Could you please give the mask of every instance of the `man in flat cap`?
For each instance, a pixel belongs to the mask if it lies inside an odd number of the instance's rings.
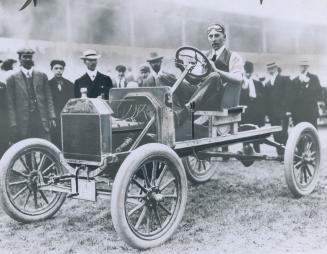
[[[125,76],[126,68],[124,65],[117,65],[115,69],[117,73],[117,77],[115,79],[113,83],[113,86],[117,88],[125,88],[127,85],[127,81]]]
[[[139,68],[139,75],[137,79],[137,84],[138,82],[139,87],[143,87],[144,85],[144,81],[147,80],[150,74],[150,67],[145,64],[142,64]]]
[[[17,51],[20,64],[20,71],[10,76],[7,81],[7,96],[8,104],[9,124],[11,132],[12,142],[27,138],[34,137],[42,138],[50,140],[50,128],[55,126],[55,118],[56,118],[50,86],[49,88],[47,75],[41,72],[34,70],[34,63],[33,58],[34,50],[26,48]]]
[[[51,133],[51,139],[54,144],[59,148],[61,148],[61,112],[68,100],[74,97],[74,84],[62,76],[65,69],[66,63],[62,60],[55,60],[50,61],[50,66],[52,73],[53,71],[54,76],[49,82],[49,86],[50,86],[53,98],[55,113],[57,117],[56,120],[56,128],[53,129]]]
[[[292,91],[294,100],[292,102],[292,115],[293,123],[297,124],[301,122],[309,122],[317,128],[318,108],[317,102],[321,97],[322,90],[318,76],[309,72],[309,60],[302,60],[299,64],[300,70],[300,74],[292,82]]]
[[[280,75],[278,71],[278,66],[275,62],[271,62],[266,65],[269,78],[266,80],[265,91],[266,113],[268,115],[269,119],[271,125],[276,126],[282,126],[282,131],[278,132],[273,135],[276,142],[285,145],[288,137],[289,114],[290,110],[290,103],[292,98],[291,85],[291,81],[289,77]],[[283,149],[277,148],[278,155],[283,155]]]
[[[209,24],[207,31],[208,41],[212,49],[207,54],[207,56],[211,62],[212,72],[207,78],[200,83],[198,88],[193,95],[187,105],[188,106],[195,102],[196,109],[209,110],[215,110],[225,108],[233,107],[238,105],[241,88],[241,84],[243,80],[244,68],[244,63],[240,55],[227,49],[225,45],[226,39],[226,34],[225,27],[221,24]]]
[[[74,93],[76,98],[80,98],[81,94],[80,89],[83,88],[87,88],[87,96],[90,98],[95,98],[99,96],[103,96],[105,100],[109,98],[109,91],[113,86],[111,78],[101,73],[97,70],[97,66],[98,60],[101,56],[97,54],[96,50],[86,50],[81,57],[86,67],[86,73],[81,77],[75,81],[74,86]]]

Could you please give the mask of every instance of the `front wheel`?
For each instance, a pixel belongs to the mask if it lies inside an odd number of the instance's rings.
[[[167,240],[171,236],[178,226],[183,216],[186,204],[187,194],[187,181],[182,162],[174,151],[165,145],[152,143],[141,146],[132,152],[125,160],[119,169],[113,184],[111,207],[112,220],[115,228],[119,236],[129,245],[138,249],[147,249],[161,244]]]
[[[41,182],[46,184],[51,177],[63,175],[63,171],[60,160],[60,151],[52,144],[46,140],[33,138],[20,141],[9,148],[2,158],[0,164],[0,199],[3,210],[12,218],[18,221],[25,223],[42,220],[49,218],[57,212],[65,201],[66,194],[50,191],[41,190],[39,187]]]
[[[286,182],[290,190],[295,197],[301,197],[310,194],[314,189],[318,181],[320,170],[319,166],[320,164],[320,151],[321,151],[319,139],[317,131],[314,126],[307,122],[303,122],[295,126],[290,135],[286,145],[284,158]]]

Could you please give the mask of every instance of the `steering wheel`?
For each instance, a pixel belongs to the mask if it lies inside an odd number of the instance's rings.
[[[191,78],[196,79],[203,78],[209,75],[212,70],[212,68],[210,62],[206,56],[199,50],[193,47],[188,46],[184,46],[177,49],[175,57],[176,65],[176,67],[180,69],[183,72],[188,65],[191,64],[193,65],[187,75]]]

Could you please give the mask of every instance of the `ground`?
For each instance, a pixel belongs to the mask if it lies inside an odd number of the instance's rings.
[[[188,200],[185,214],[179,228],[168,242],[156,248],[143,252],[144,254],[157,253],[234,253],[266,253],[327,253],[327,173],[325,169],[327,165],[327,128],[320,128],[319,133],[323,149],[322,154],[321,176],[317,187],[311,195],[298,199],[293,197],[286,186],[282,164],[278,162],[255,162],[251,167],[245,168],[240,162],[232,160],[226,163],[219,163],[214,178],[205,184],[196,186],[189,183]],[[97,203],[67,199],[64,205],[54,218],[46,221],[30,224],[21,224],[9,218],[4,212],[0,209],[0,253],[102,253],[118,254],[139,252],[132,249],[119,239],[113,227],[110,212],[110,201],[104,200]],[[274,153],[272,149],[264,148],[268,152]]]

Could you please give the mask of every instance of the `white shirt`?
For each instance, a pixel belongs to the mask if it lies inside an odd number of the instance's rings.
[[[27,78],[32,77],[33,69],[33,67],[30,69],[29,70],[21,66],[21,70],[23,73]]]
[[[154,76],[152,77],[158,78],[159,77],[163,74],[162,67],[158,73],[156,73],[152,68],[151,70],[151,74]]]
[[[125,77],[121,78],[121,80],[118,76],[115,81],[116,81],[117,87],[118,88],[124,88],[125,86],[125,79],[126,81]]]
[[[305,73],[301,73],[299,76],[299,79],[301,82],[308,83],[310,79],[307,75],[308,72],[307,71]]]
[[[270,80],[272,87],[274,85],[276,77],[277,77],[278,73],[277,71],[272,75],[270,75]]]
[[[88,69],[87,69],[86,73],[87,73],[92,81],[94,81],[94,80],[96,77],[98,71],[96,70],[92,71]]]
[[[245,89],[249,89],[249,97],[254,98],[256,98],[256,91],[253,79],[251,76],[249,79],[246,77],[244,77],[244,81],[242,85],[242,88]]]
[[[239,74],[243,75],[244,73],[244,62],[241,56],[238,54],[234,52],[231,52],[231,55],[229,63],[229,73],[235,74]],[[216,55],[216,59],[218,59],[219,58],[226,47],[224,44],[221,48],[216,51],[213,48],[209,57],[209,59],[212,59],[213,55]]]

